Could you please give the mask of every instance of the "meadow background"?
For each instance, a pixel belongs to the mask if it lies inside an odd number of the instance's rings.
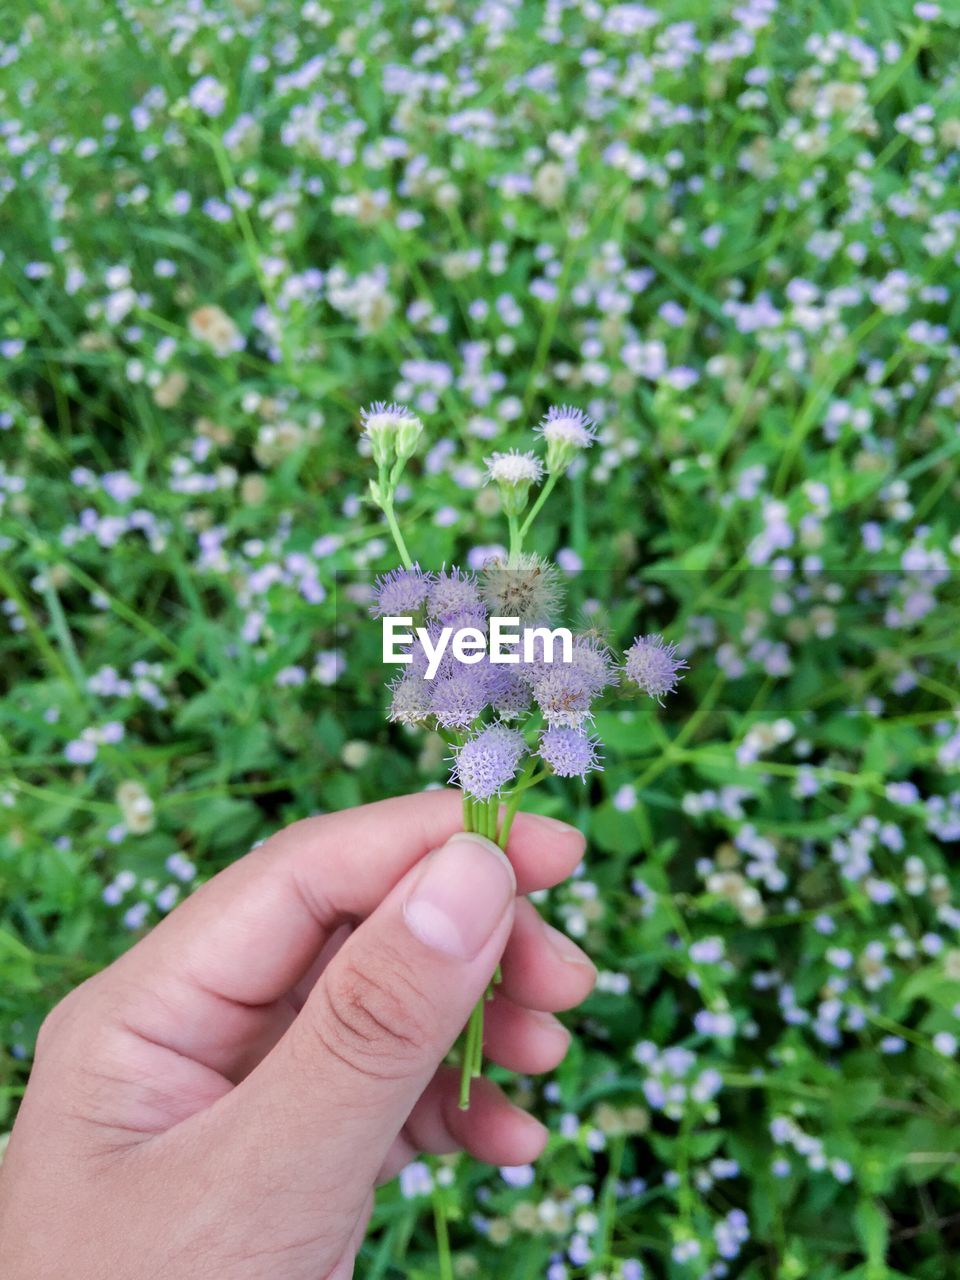
[[[708,3],[329,2],[7,0],[0,21],[0,1068],[2,1128],[12,1124],[41,1017],[66,990],[118,954],[201,880],[291,819],[445,781],[442,743],[385,723],[381,668],[354,661],[337,575],[366,577],[394,563],[358,447],[359,407],[381,397],[410,403],[428,430],[397,511],[422,564],[470,563],[504,536],[482,462],[494,448],[523,447],[548,404],[569,401],[597,420],[602,438],[538,523],[537,548],[585,575],[630,631],[664,631],[691,663],[680,692],[663,707],[615,707],[598,718],[607,767],[590,782],[547,785],[536,804],[584,827],[590,848],[580,874],[541,905],[601,966],[598,991],[568,1019],[577,1039],[553,1079],[507,1083],[553,1130],[537,1168],[497,1171],[461,1158],[420,1163],[382,1194],[357,1273],[366,1280],[504,1275],[512,1280],[945,1279],[960,1246],[958,560],[960,18],[950,6],[892,0]]]

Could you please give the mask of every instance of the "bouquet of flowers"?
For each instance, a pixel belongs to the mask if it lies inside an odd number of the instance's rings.
[[[545,447],[545,457],[533,452],[495,452],[487,460],[487,482],[496,486],[508,526],[509,550],[473,574],[454,567],[429,572],[412,560],[394,512],[397,484],[423,433],[421,420],[402,405],[374,403],[360,418],[379,475],[370,484],[370,499],[384,513],[402,564],[377,580],[371,614],[410,626],[404,672],[389,684],[391,721],[433,728],[452,748],[450,778],[463,792],[463,829],[483,835],[505,848],[513,820],[527,794],[547,776],[585,779],[601,766],[601,742],[590,730],[595,705],[612,686],[634,687],[659,702],[674,689],[686,664],[660,635],[637,636],[620,658],[600,631],[553,629],[563,602],[563,579],[557,566],[523,547],[533,524],[553,488],[596,437],[595,425],[581,410],[568,406],[551,407],[536,429]],[[469,1107],[470,1083],[482,1070],[484,1003],[481,999],[470,1018],[461,1041],[461,1107]],[[505,656],[488,644],[508,622],[523,630],[523,651]],[[557,638],[567,641],[556,655]]]

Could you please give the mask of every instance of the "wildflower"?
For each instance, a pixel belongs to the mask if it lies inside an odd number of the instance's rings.
[[[91,763],[97,756],[97,744],[86,737],[69,741],[64,748],[64,756],[69,763],[81,765]]]
[[[426,574],[415,564],[411,569],[397,568],[377,578],[374,589],[374,602],[369,609],[373,618],[408,616],[414,614],[425,604],[432,580],[432,575]]]
[[[261,467],[270,468],[282,462],[304,444],[308,438],[308,433],[300,424],[290,421],[265,424],[259,428],[253,452],[256,460]]]
[[[213,76],[207,75],[202,77],[192,86],[189,92],[189,98],[191,105],[208,117],[213,118],[219,117],[223,113],[226,103],[227,93],[225,87]]]
[[[481,592],[491,614],[502,617],[517,618],[521,627],[549,623],[562,600],[563,589],[560,575],[555,567],[533,553],[521,555],[516,566],[508,567],[504,558],[497,558],[485,566],[481,578]]]
[[[597,695],[609,686],[617,683],[619,674],[608,646],[597,636],[590,634],[581,634],[574,637],[571,666],[580,672]]]
[[[467,666],[457,664],[456,669],[448,674],[441,674],[431,682],[430,710],[443,728],[464,728],[470,726],[487,706],[489,691],[487,670],[483,665]]]
[[[555,663],[544,667],[538,672],[533,683],[534,698],[549,726],[577,728],[590,716],[591,704],[595,694],[591,683],[585,675],[574,667]]]
[[[133,834],[145,834],[155,827],[155,804],[139,782],[128,780],[118,786],[115,793],[115,799],[121,811],[127,830]]]
[[[234,352],[242,350],[245,344],[235,323],[222,308],[214,304],[207,304],[194,310],[188,317],[188,327],[191,335],[211,348],[215,355],[222,358]]]
[[[498,723],[489,726],[458,748],[455,754],[452,775],[463,790],[477,800],[486,800],[495,795],[513,778],[527,746],[521,732]]]
[[[406,407],[400,404],[377,401],[367,408],[363,409],[360,414],[364,437],[370,442],[374,460],[379,467],[389,466],[395,460],[406,460],[412,455],[423,432],[423,425],[420,419]]]
[[[429,587],[427,602],[427,613],[430,618],[451,626],[454,618],[464,614],[470,615],[470,621],[464,621],[462,625],[477,625],[478,619],[484,621],[477,578],[472,574],[463,572],[455,566],[448,571],[443,570],[435,576]]]
[[[559,777],[579,777],[585,780],[588,773],[602,768],[598,751],[599,739],[588,735],[579,729],[561,726],[548,728],[541,735],[537,752]]]
[[[427,721],[431,710],[431,686],[422,676],[414,672],[410,672],[397,679],[390,687],[391,697],[389,715],[390,721],[411,725]]]
[[[433,1177],[428,1166],[423,1161],[414,1161],[404,1167],[399,1176],[399,1182],[401,1194],[404,1199],[414,1199],[419,1196],[429,1195],[433,1189]]]
[[[547,444],[546,465],[549,473],[563,473],[578,453],[590,447],[596,438],[595,424],[583,411],[568,405],[551,407],[536,429]]]
[[[188,380],[185,374],[179,370],[172,370],[163,377],[153,389],[153,401],[159,408],[174,408],[182,398],[188,387]]]
[[[689,664],[683,659],[677,657],[677,646],[664,641],[660,634],[637,638],[626,652],[625,672],[628,679],[637,684],[640,689],[658,702],[662,702],[663,696],[673,691],[682,677],[678,673]]]
[[[533,185],[533,193],[536,199],[547,208],[554,208],[559,205],[563,198],[566,190],[566,175],[562,165],[554,161],[548,161],[541,165],[534,176]]]
[[[502,719],[511,720],[517,718],[529,709],[532,699],[532,693],[528,682],[518,673],[517,668],[502,664],[492,667],[489,688],[490,703],[493,709]]]
[[[509,516],[518,516],[527,504],[531,485],[539,482],[543,475],[543,465],[532,452],[521,453],[515,449],[505,453],[495,452],[484,460],[487,466],[487,481],[497,485],[504,511]]]

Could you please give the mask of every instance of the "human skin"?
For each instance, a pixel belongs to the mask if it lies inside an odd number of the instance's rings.
[[[516,817],[505,858],[488,840],[462,834],[459,793],[434,791],[304,820],[278,833],[205,884],[111,966],[85,982],[57,1005],[41,1027],[34,1067],[0,1172],[0,1252],[5,1280],[186,1280],[214,1276],[221,1280],[347,1280],[366,1228],[376,1185],[395,1176],[417,1153],[462,1150],[496,1165],[524,1164],[541,1154],[547,1131],[488,1080],[475,1081],[469,1110],[458,1109],[459,1070],[441,1064],[500,962],[503,979],[488,1007],[485,1054],[510,1070],[532,1074],[553,1068],[564,1056],[569,1036],[552,1013],[579,1003],[593,987],[595,970],[580,948],[544,923],[524,894],[564,880],[583,856],[583,838],[574,828],[530,814]]]

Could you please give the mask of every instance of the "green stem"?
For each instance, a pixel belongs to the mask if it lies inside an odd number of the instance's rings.
[[[516,568],[519,563],[520,556],[522,552],[522,537],[518,522],[518,518],[514,515],[508,515],[509,541],[508,568]]]
[[[512,825],[520,806],[524,794],[543,777],[547,776],[545,772],[535,774],[536,762],[534,757],[530,756],[515,787],[509,794],[506,802],[503,822],[501,826],[497,840],[500,848],[505,850]]]
[[[450,1246],[448,1226],[443,1190],[435,1185],[432,1197],[436,1239],[437,1245],[440,1280],[454,1280],[453,1261]]]
[[[395,515],[392,492],[387,496],[385,495],[381,507],[404,567],[408,570],[412,570],[413,563]]]
[[[533,506],[527,515],[519,531],[519,545],[521,545],[532,524],[557,482],[560,472],[555,471],[550,473]]]
[[[484,998],[481,999],[472,1011],[467,1025],[462,1056],[459,1106],[460,1110],[468,1110],[470,1103],[471,1080],[480,1074],[482,1063],[482,1053],[484,1010]]]
[[[469,1110],[471,1082],[482,1074],[485,1007],[487,1001],[493,998],[493,989],[502,979],[499,965],[484,994],[473,1009],[466,1027],[462,1035],[459,1104],[461,1110]],[[499,797],[492,797],[485,801],[478,801],[464,793],[463,800],[464,830],[472,830],[505,847],[512,817],[520,800],[513,796],[508,803],[503,829],[498,833],[500,802]]]

